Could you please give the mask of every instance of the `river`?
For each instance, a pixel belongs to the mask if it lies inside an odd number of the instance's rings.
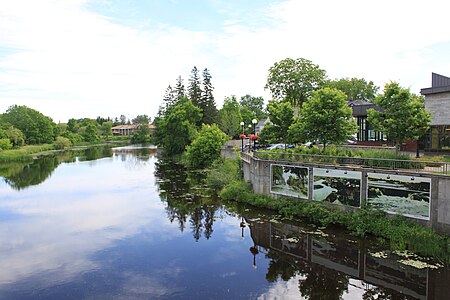
[[[374,239],[359,239],[337,229],[322,229],[283,219],[275,214],[236,203],[222,203],[201,184],[202,173],[187,172],[181,164],[160,156],[152,149],[136,147],[98,148],[66,152],[25,163],[0,164],[0,299],[447,299],[450,294],[450,273],[448,268],[388,251],[387,246]]]

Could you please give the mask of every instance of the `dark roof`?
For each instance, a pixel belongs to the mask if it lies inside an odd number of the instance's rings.
[[[362,100],[350,100],[349,102],[348,100],[348,104],[352,109],[352,114],[354,117],[363,116],[367,116],[367,110],[370,109],[374,109],[378,111],[382,111],[382,109],[376,105],[370,102]]]
[[[432,73],[432,86],[431,88],[427,88],[421,89],[421,94],[424,95],[440,93],[446,92],[450,92],[450,78],[445,76],[434,73]]]

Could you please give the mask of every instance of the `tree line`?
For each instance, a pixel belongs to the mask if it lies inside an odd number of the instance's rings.
[[[395,82],[387,83],[382,93],[378,93],[379,88],[371,81],[367,81],[363,78],[345,78],[330,80],[325,71],[311,61],[303,58],[295,59],[288,58],[275,63],[269,70],[265,88],[271,91],[273,99],[265,106],[264,98],[245,95],[238,99],[234,94],[225,98],[222,108],[218,109],[215,100],[211,73],[206,67],[201,73],[194,65],[186,86],[181,76],[177,78],[174,86],[169,85],[164,94],[162,104],[152,123],[157,127],[151,142],[163,147],[168,154],[178,154],[187,150],[193,165],[210,163],[218,152],[218,145],[231,138],[239,138],[239,135],[253,133],[254,128],[251,120],[268,120],[260,135],[261,143],[274,143],[295,144],[318,140],[323,146],[345,142],[348,137],[357,132],[351,109],[347,104],[347,100],[362,100],[372,102],[380,107],[381,111],[369,111],[367,119],[374,129],[382,132],[392,141],[398,144],[407,139],[418,139],[428,128],[430,121],[430,114],[424,110],[424,98],[413,94]],[[123,114],[119,118],[71,119],[66,123],[55,124],[52,119],[33,109],[23,106],[12,105],[5,113],[0,114],[0,149],[7,149],[27,144],[56,143],[59,149],[82,143],[92,143],[107,139],[112,135],[111,128],[116,125],[142,124],[132,138],[132,142],[138,143],[150,141],[148,125],[152,120],[146,115],[140,115],[129,121]],[[210,136],[194,143],[194,140],[202,136]]]
[[[57,148],[61,149],[85,143],[96,143],[111,138],[112,134],[112,127],[121,124],[143,124],[148,125],[151,119],[146,115],[140,115],[131,120],[127,120],[124,115],[114,119],[98,117],[95,119],[86,118],[76,119],[72,118],[66,123],[60,123],[56,124],[50,117],[46,116],[34,109],[24,106],[13,105],[8,108],[6,112],[0,115],[0,150],[4,150],[21,147],[25,145],[46,144],[50,144],[54,143]],[[149,140],[148,126],[144,126],[147,130],[143,139],[141,129],[131,138]]]
[[[240,134],[253,133],[252,119],[260,120],[269,118],[259,137],[262,144],[277,143],[296,144],[314,141],[322,144],[324,149],[327,145],[343,143],[357,132],[357,124],[352,115],[352,110],[348,105],[348,100],[361,100],[371,102],[379,106],[381,110],[369,110],[367,120],[374,130],[383,132],[389,140],[398,145],[405,140],[417,140],[429,127],[430,115],[424,108],[424,98],[411,93],[408,88],[403,88],[396,82],[387,83],[383,91],[378,94],[379,88],[371,81],[367,81],[363,78],[351,78],[329,79],[325,71],[311,61],[303,58],[295,59],[287,58],[274,64],[269,70],[265,88],[271,92],[273,98],[264,108],[264,98],[245,95],[239,100],[233,95],[225,98],[221,109],[217,109],[212,92],[211,76],[207,68],[203,72],[203,79],[201,83],[197,67],[192,69],[186,90],[180,75],[176,81],[175,88],[168,87],[154,124],[156,125],[155,143],[163,147],[167,153],[176,154],[187,150],[189,159],[193,165],[205,165],[205,157],[197,157],[196,163],[191,161],[203,152],[198,149],[196,155],[188,153],[200,145],[205,153],[210,148],[214,148],[214,153],[219,153],[213,137],[221,141],[227,138],[238,138]],[[202,135],[210,136],[199,143],[193,142]]]

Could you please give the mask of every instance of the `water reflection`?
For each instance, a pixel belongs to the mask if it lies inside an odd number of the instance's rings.
[[[394,254],[384,255],[375,241],[357,239],[338,230],[322,231],[305,225],[284,220],[270,212],[259,210],[236,203],[221,203],[209,193],[202,183],[203,173],[188,172],[176,161],[156,156],[155,151],[150,149],[115,148],[110,151],[93,151],[88,155],[58,157],[58,165],[45,180],[26,189],[18,190],[0,181],[0,299],[114,299],[118,298],[147,299],[413,299],[444,299],[450,292],[447,282],[450,278],[448,269],[421,269],[400,263]],[[98,155],[103,158],[94,160],[85,159]]]
[[[181,232],[185,230],[188,221],[194,238],[197,242],[203,235],[206,239],[210,239],[212,235],[215,215],[220,206],[216,198],[211,196],[201,184],[204,174],[196,172],[187,172],[182,164],[170,158],[160,159],[155,165],[155,172],[156,182],[161,200],[167,203],[166,209],[167,215],[170,222],[176,222]]]
[[[355,294],[351,290],[357,288],[362,299],[445,299],[450,291],[448,285],[441,286],[435,281],[438,276],[449,277],[450,273],[448,269],[442,268],[438,270],[423,268],[418,268],[399,262],[400,258],[392,253],[382,252],[375,243],[353,238],[338,231],[323,231],[301,225],[295,225],[248,215],[244,212],[244,217],[250,228],[250,234],[256,248],[270,260],[266,275],[267,281],[275,283],[294,280],[298,282],[299,295],[305,299],[341,299],[350,293]]]

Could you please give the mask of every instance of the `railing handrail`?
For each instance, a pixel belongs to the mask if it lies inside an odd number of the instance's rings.
[[[256,151],[253,155],[254,158],[261,159],[268,159],[278,161],[286,161],[291,162],[300,160],[294,158],[303,158],[302,161],[306,158],[310,158],[313,160],[308,159],[308,163],[322,164],[331,163],[335,165],[353,165],[370,167],[376,169],[385,169],[398,170],[402,169],[407,170],[415,170],[416,172],[427,173],[437,173],[447,175],[450,169],[450,164],[443,162],[438,162],[418,160],[407,160],[383,158],[367,158],[359,157],[337,156],[314,154],[295,153],[287,152],[268,152],[266,151],[262,152]],[[242,152],[240,153],[251,156],[250,154]]]

